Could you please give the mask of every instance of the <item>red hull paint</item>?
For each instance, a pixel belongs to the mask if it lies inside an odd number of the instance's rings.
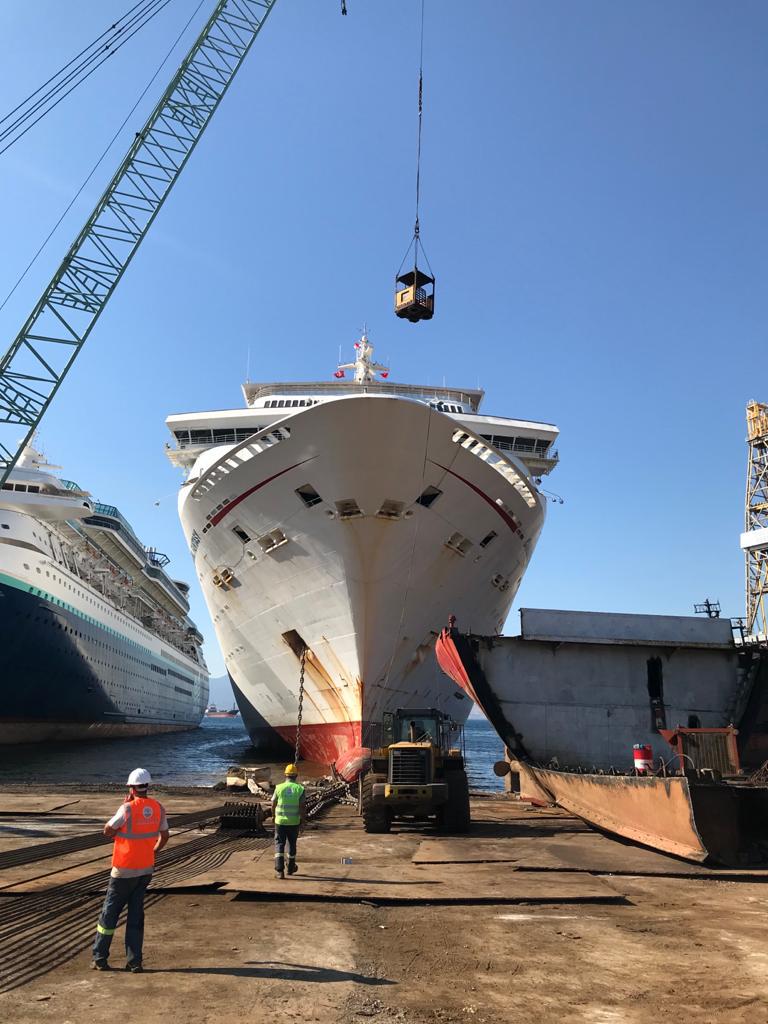
[[[470,696],[475,703],[482,707],[453,639],[450,629],[443,629],[436,640],[435,651],[437,661],[442,671]]]
[[[301,759],[330,765],[341,755],[353,748],[361,747],[362,729],[362,722],[342,722],[310,725],[302,723],[301,732],[300,753]],[[274,726],[275,730],[292,748],[295,744],[296,726]]]

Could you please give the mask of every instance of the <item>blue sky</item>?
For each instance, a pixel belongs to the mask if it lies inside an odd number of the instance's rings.
[[[486,412],[556,422],[562,430],[561,463],[546,485],[566,500],[554,505],[516,605],[684,614],[705,597],[719,598],[727,615],[743,613],[743,564],[737,541],[743,520],[745,401],[765,399],[768,120],[768,6],[755,0],[648,0],[641,4],[605,1],[426,0],[422,233],[438,281],[436,318],[417,327],[398,321],[391,312],[392,282],[413,227],[418,0],[348,0],[349,17],[340,17],[338,0],[281,0],[43,424],[41,438],[50,458],[102,500],[120,505],[143,539],[172,555],[175,574],[193,579],[174,506],[180,475],[163,457],[164,417],[171,412],[238,406],[249,353],[251,379],[329,379],[342,344],[346,359],[363,320],[395,380],[485,387]],[[194,6],[190,0],[175,0],[147,28],[0,160],[0,299],[5,295],[133,103]],[[0,4],[0,105],[5,113],[128,8],[128,0]],[[170,65],[24,284],[0,313],[0,329],[9,344],[170,75]],[[214,674],[223,670],[203,601],[195,589],[192,610],[208,639],[207,654]]]

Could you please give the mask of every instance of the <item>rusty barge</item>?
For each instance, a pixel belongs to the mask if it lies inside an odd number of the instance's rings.
[[[605,831],[685,859],[736,865],[768,863],[768,650],[735,641],[727,620],[523,609],[520,637],[482,637],[461,633],[453,624],[440,635],[435,649],[441,668],[477,702],[506,745],[507,761],[499,766],[527,799],[556,804]],[[656,755],[647,769],[632,769],[634,746],[651,747]]]

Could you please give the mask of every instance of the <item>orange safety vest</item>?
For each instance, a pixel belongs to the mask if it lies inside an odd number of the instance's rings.
[[[160,832],[163,811],[159,802],[151,798],[138,797],[126,804],[126,820],[114,838],[112,867],[131,869],[153,868],[155,862],[154,847]]]

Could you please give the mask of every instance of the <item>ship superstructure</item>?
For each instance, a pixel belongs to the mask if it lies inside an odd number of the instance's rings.
[[[304,757],[325,762],[368,742],[369,723],[381,723],[383,711],[408,706],[439,706],[463,722],[471,706],[461,690],[447,687],[429,654],[446,615],[462,611],[473,622],[498,631],[505,620],[543,524],[545,506],[534,481],[556,465],[556,426],[480,414],[483,391],[393,383],[387,368],[375,362],[371,343],[365,334],[356,344],[356,360],[339,368],[334,382],[244,384],[245,409],[173,415],[166,421],[176,443],[167,455],[188,473],[179,496],[180,517],[244,721],[255,744],[269,748],[277,737],[292,744],[296,734],[301,668],[305,666],[301,746]]]
[[[98,503],[75,482],[60,478],[35,449],[28,446],[0,492],[0,677],[3,691],[0,712],[0,743],[138,735],[192,728],[199,724],[208,700],[208,673],[201,649],[202,637],[189,618],[188,586],[166,574],[167,556],[143,546],[117,507]]]

